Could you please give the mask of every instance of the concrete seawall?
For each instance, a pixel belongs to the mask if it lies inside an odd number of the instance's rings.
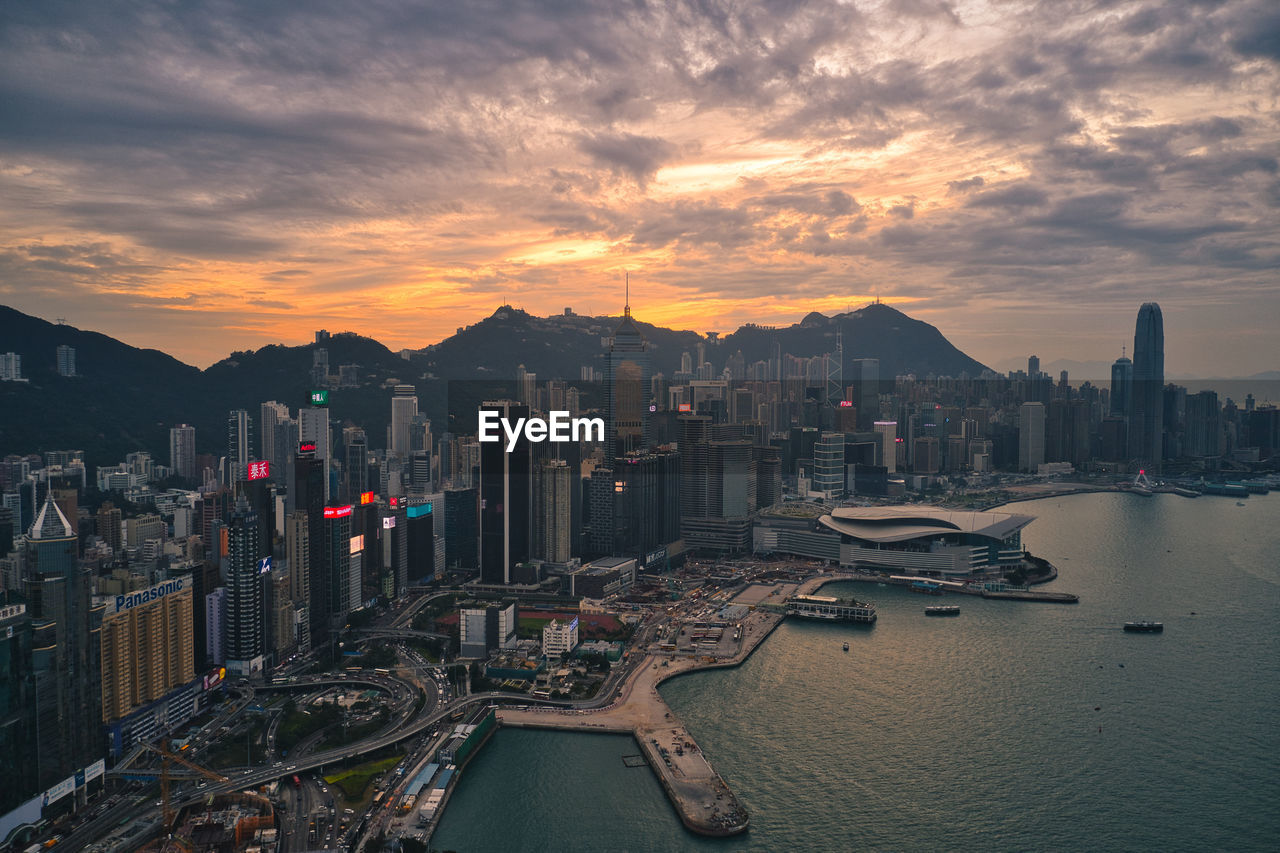
[[[703,754],[690,733],[658,693],[658,685],[672,677],[706,669],[734,667],[743,663],[783,619],[781,615],[758,610],[742,621],[743,635],[739,650],[733,657],[713,661],[664,653],[648,654],[625,683],[613,704],[598,710],[537,710],[499,709],[498,721],[505,726],[589,732],[631,734],[658,779],[684,826],[694,833],[709,836],[731,836],[747,830],[750,815]]]

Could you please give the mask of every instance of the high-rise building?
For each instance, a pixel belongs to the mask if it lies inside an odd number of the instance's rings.
[[[534,510],[536,514],[534,557],[554,563],[563,563],[569,561],[571,553],[571,490],[576,484],[576,480],[565,461],[558,459],[541,460],[535,473],[534,488]]]
[[[54,623],[51,633],[52,648],[43,641],[35,647],[41,650],[37,666],[53,677],[52,707],[46,702],[40,737],[40,782],[51,784],[96,761],[104,755],[100,733],[101,714],[100,671],[100,630],[104,607],[92,602],[92,572],[77,561],[77,533],[49,495],[36,517],[27,538],[25,590],[30,612],[34,619]]]
[[[76,351],[73,347],[65,345],[59,345],[56,349],[56,363],[58,375],[64,377],[73,377],[77,376],[76,367]]]
[[[504,441],[485,442],[480,445],[478,540],[481,582],[491,584],[508,584],[512,582],[512,567],[529,559],[532,522],[532,463],[530,443],[522,437],[509,453]],[[480,410],[496,412],[511,423],[529,416],[529,409],[510,400],[484,402]]]
[[[343,489],[340,496],[344,501],[355,502],[360,501],[360,495],[369,491],[369,457],[366,434],[363,429],[352,427],[343,429],[345,461],[342,474]]]
[[[229,524],[229,549],[226,573],[228,594],[225,630],[227,667],[233,673],[246,677],[259,673],[263,668],[265,650],[264,629],[263,575],[269,571],[270,561],[260,550],[260,526],[263,522],[242,494],[235,505]]]
[[[1133,362],[1123,355],[1114,362],[1111,369],[1110,405],[1109,414],[1115,417],[1127,418],[1130,414],[1133,376]]]
[[[887,473],[896,473],[897,441],[897,421],[875,421],[873,425],[874,430],[880,437],[882,445],[881,450],[882,465],[887,469]]]
[[[407,457],[411,449],[410,426],[414,417],[418,414],[418,399],[413,385],[397,385],[394,389],[391,404],[391,417],[389,427],[388,452],[403,457]]]
[[[149,587],[104,598],[105,608],[101,633],[102,723],[119,720],[138,708],[161,698],[171,690],[192,681],[195,675],[193,617],[193,583],[190,575],[165,580]]]
[[[1035,473],[1040,465],[1045,462],[1045,447],[1046,413],[1045,406],[1039,402],[1027,402],[1022,404],[1019,411],[1019,457],[1018,466],[1020,471]]]
[[[1161,469],[1163,454],[1163,433],[1164,337],[1162,313],[1158,303],[1150,302],[1140,306],[1135,328],[1132,392],[1128,434],[1130,459],[1144,469],[1158,473]]]
[[[513,645],[516,639],[518,624],[518,606],[514,600],[505,600],[499,605],[469,606],[460,608],[460,657],[484,659],[495,650]]]
[[[288,406],[275,400],[261,403],[259,423],[261,459],[269,461],[272,474],[283,483],[288,458],[295,450],[297,440],[290,440],[287,433],[281,429],[292,422]]]
[[[226,662],[226,642],[227,588],[221,585],[205,596],[205,612],[206,642],[208,662],[214,666],[220,666]]]
[[[238,409],[231,411],[228,417],[228,439],[227,462],[229,467],[228,482],[234,482],[245,478],[248,464],[252,456],[253,436],[253,420],[246,410]]]
[[[186,424],[181,424],[170,429],[170,465],[175,475],[183,479],[194,480],[197,474],[195,460],[195,428]]]
[[[845,435],[841,433],[823,432],[814,446],[814,462],[812,488],[814,492],[820,492],[826,500],[838,497],[845,491]]]
[[[4,771],[0,776],[0,815],[8,813],[41,791],[39,772],[36,677],[33,643],[34,638],[32,620],[25,604],[0,605],[0,755],[4,755]]]
[[[303,651],[310,650],[309,608],[310,604],[310,584],[313,572],[313,562],[311,544],[311,522],[306,511],[301,509],[288,514],[285,524],[285,536],[286,554],[289,566],[289,583],[288,596],[293,605],[295,616],[295,637],[298,648]]]
[[[1041,373],[1039,356],[1034,355],[1028,356],[1028,367],[1027,369],[1028,377],[1032,379],[1036,379],[1040,377]]]
[[[646,448],[649,440],[648,394],[650,387],[650,365],[646,341],[630,315],[629,294],[623,317],[609,342],[608,350],[605,355],[604,386],[606,407],[605,428],[606,458],[610,459]]]
[[[352,582],[352,524],[353,506],[325,507],[322,514],[322,547],[319,570],[312,575],[312,643],[317,645],[323,637],[327,643],[330,632],[342,627],[353,605],[351,596]],[[358,596],[354,604],[360,603]],[[317,621],[322,626],[317,629]]]
[[[328,408],[322,405],[299,409],[299,445],[309,445],[314,458],[322,462],[322,481],[323,499],[326,503],[331,495],[330,479],[328,475],[329,466],[332,456],[331,433]]]
[[[0,381],[11,381],[20,382],[27,381],[22,377],[21,364],[21,355],[13,352],[0,353]]]
[[[857,411],[858,430],[870,431],[875,421],[880,419],[879,391],[880,375],[879,359],[863,358],[851,360],[851,380],[855,394],[854,401]]]

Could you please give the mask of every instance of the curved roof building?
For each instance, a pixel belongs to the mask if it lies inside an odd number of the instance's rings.
[[[759,521],[755,538],[756,552],[784,552],[834,561],[847,568],[953,577],[988,571],[1004,571],[1018,566],[1022,556],[1021,532],[1035,517],[1000,511],[964,511],[912,505],[837,508],[808,524],[799,520]]]

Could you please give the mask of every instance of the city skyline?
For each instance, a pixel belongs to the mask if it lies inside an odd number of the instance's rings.
[[[895,3],[728,10],[667,4],[618,16],[609,3],[551,10],[524,4],[499,17],[468,7],[408,14],[391,4],[355,18],[333,9],[225,7],[218,16],[159,8],[15,8],[0,29],[3,104],[0,186],[10,203],[0,215],[0,302],[206,365],[238,349],[308,341],[312,328],[348,328],[397,348],[428,346],[506,302],[536,313],[620,314],[624,275],[633,273],[632,312],[646,323],[727,332],[746,322],[789,325],[815,310],[831,315],[879,298],[937,327],[963,351],[998,370],[1034,352],[1045,360],[1112,361],[1131,340],[1133,306],[1158,300],[1166,313],[1169,375],[1242,376],[1273,368],[1280,299],[1276,292],[1276,12],[1265,3],[1135,4],[1117,12],[1077,4]]]

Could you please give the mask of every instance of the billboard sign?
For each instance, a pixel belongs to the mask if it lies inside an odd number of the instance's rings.
[[[149,588],[113,596],[107,598],[107,609],[104,615],[112,615],[123,610],[127,610],[156,601],[169,595],[180,592],[188,587],[191,581],[191,576],[187,575],[163,581]]]
[[[364,535],[362,534],[350,538],[350,554],[356,554],[360,552],[364,549]]]
[[[258,562],[258,573],[261,575],[270,573],[272,566],[272,556],[262,557]]]
[[[408,507],[406,513],[408,518],[412,519],[421,517],[432,513],[433,507],[433,503],[429,502],[424,504]]]
[[[849,408],[853,407],[853,403],[848,400],[839,400],[839,407],[844,408]]]
[[[248,470],[247,479],[250,481],[267,478],[269,475],[269,461],[253,461],[248,464]]]
[[[45,792],[43,800],[44,805],[47,806],[74,792],[76,779],[75,776],[70,776],[65,779],[57,783]]]
[[[300,442],[298,446],[298,454],[314,454],[317,450],[317,446],[315,442],[308,441],[306,442]]]
[[[313,406],[327,406],[328,402],[328,390],[312,390],[310,396],[310,401]]]
[[[84,777],[87,783],[103,776],[105,771],[105,759],[101,759],[84,769]]]
[[[220,667],[203,676],[203,689],[207,691],[219,685],[225,679],[226,671],[225,667]]]
[[[329,507],[324,509],[323,516],[326,519],[334,519],[349,516],[352,514],[353,507],[350,505],[339,507]]]
[[[383,529],[392,529],[396,527],[396,522],[397,520],[395,516],[388,516],[383,518]]]
[[[692,412],[692,405],[689,403],[680,403],[678,406],[678,412],[684,413],[688,413]]]
[[[369,491],[360,494],[360,504],[365,505],[374,502],[376,496],[376,492]]]

